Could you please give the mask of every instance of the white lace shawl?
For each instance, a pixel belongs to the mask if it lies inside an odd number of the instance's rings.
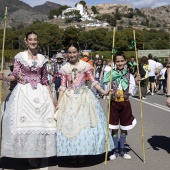
[[[33,62],[34,60],[29,59],[28,56],[28,51],[24,51],[19,53],[15,56],[15,60],[20,62],[22,65],[32,67],[33,66]],[[43,66],[48,60],[42,55],[41,54],[37,54],[37,60],[35,60],[37,63],[36,67],[40,67],[39,68]]]
[[[92,69],[92,66],[88,63],[81,60],[75,65],[73,65],[69,63],[67,63],[60,69],[60,73],[64,75],[67,75],[72,73],[72,69],[75,68],[77,68],[78,72],[79,72],[83,73]]]

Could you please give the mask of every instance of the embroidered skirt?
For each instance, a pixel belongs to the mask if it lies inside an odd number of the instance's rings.
[[[56,123],[53,118],[54,111],[54,107],[48,91],[47,87],[40,84],[37,85],[37,89],[33,90],[30,84],[25,85],[18,83],[11,95],[6,103],[5,108],[3,106],[2,109],[2,156],[8,157],[21,158],[31,158],[50,157],[56,155],[56,144],[55,140],[56,134]]]
[[[56,139],[57,147],[57,156],[85,155],[94,155],[101,154],[105,152],[106,138],[106,129],[107,125],[106,118],[100,105],[98,99],[94,95],[91,90],[86,87],[81,89],[78,93],[74,94],[72,90],[66,90],[64,93],[59,107],[57,123],[57,135]],[[114,147],[113,141],[109,132],[109,146],[108,148],[110,152]]]

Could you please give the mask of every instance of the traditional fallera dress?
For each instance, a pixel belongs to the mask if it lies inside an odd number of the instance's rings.
[[[92,67],[86,62],[81,60],[74,65],[67,63],[62,67],[60,71],[61,75],[61,83],[60,90],[63,90],[64,92],[60,102],[59,107],[57,114],[57,134],[56,138],[57,146],[57,156],[83,155],[95,155],[100,154],[105,152],[106,136],[106,130],[107,124],[105,116],[97,98],[96,98],[91,90],[85,85],[86,77],[87,75],[91,81],[93,86],[98,83],[95,79],[92,73]],[[111,136],[109,138],[109,152],[114,148],[113,142]]]
[[[55,140],[56,134],[56,122],[53,118],[54,112],[54,106],[52,101],[47,87],[49,83],[48,84],[46,64],[47,61],[43,55],[37,53],[37,60],[32,60],[28,58],[28,51],[18,53],[15,57],[15,59],[13,75],[18,82],[17,86],[14,89],[9,99],[6,104],[6,108],[2,107],[2,115],[3,113],[2,122],[2,156],[8,157],[23,158],[35,158],[55,156],[56,154],[56,144]]]

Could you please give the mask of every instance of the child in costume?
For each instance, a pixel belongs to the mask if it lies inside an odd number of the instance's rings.
[[[112,131],[113,139],[115,147],[114,151],[113,149],[113,153],[110,157],[110,160],[114,160],[119,155],[126,159],[131,159],[130,155],[126,153],[125,148],[125,144],[127,134],[127,130],[129,130],[133,128],[136,124],[136,120],[132,114],[131,105],[129,99],[129,95],[131,94],[129,93],[134,94],[136,89],[136,85],[135,80],[132,74],[128,73],[124,68],[125,63],[126,65],[126,58],[123,52],[117,52],[114,57],[114,62],[116,65],[116,70],[112,70],[112,80],[111,87],[113,90],[111,97],[110,114],[110,118],[109,127]],[[110,80],[110,72],[104,77],[104,82],[109,82]],[[120,136],[120,150],[118,147],[118,133],[119,127],[121,131]]]
[[[107,95],[109,91],[104,91],[99,84],[95,79],[92,73],[92,66],[87,62],[79,60],[79,47],[77,43],[71,43],[68,48],[68,57],[71,59],[60,69],[61,79],[61,85],[59,89],[59,96],[58,103],[56,107],[57,113],[56,120],[57,118],[57,156],[72,156],[72,164],[77,162],[82,163],[84,159],[83,155],[96,155],[101,154],[105,152],[106,136],[106,130],[107,124],[105,116],[101,107],[98,100],[90,89],[85,84],[86,80],[86,76],[88,76],[93,86],[98,90],[105,95]],[[108,146],[110,152],[114,147],[112,140],[110,136],[109,147]]]

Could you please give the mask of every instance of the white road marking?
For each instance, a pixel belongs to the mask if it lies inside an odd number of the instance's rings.
[[[155,105],[153,102],[153,104],[142,100],[143,103],[153,106],[166,111],[169,112],[170,112],[170,109],[168,108],[162,107],[162,105]],[[131,97],[133,99],[139,101],[139,99]],[[160,108],[160,106],[161,106],[161,107]]]
[[[169,110],[170,112],[170,109],[166,106],[155,103],[153,103],[153,104],[164,108]]]
[[[40,168],[40,170],[48,170],[48,167],[44,168]]]

